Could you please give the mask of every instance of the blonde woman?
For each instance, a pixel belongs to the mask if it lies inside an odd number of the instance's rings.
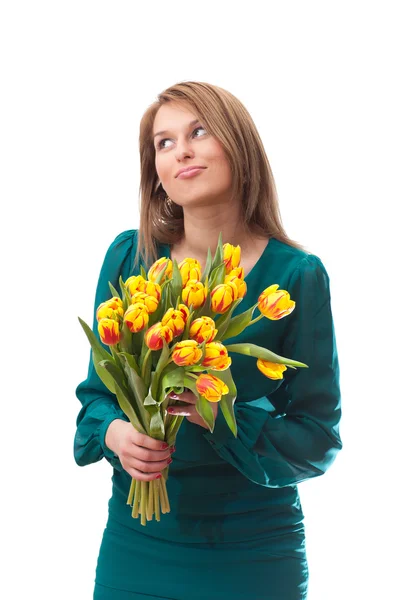
[[[232,372],[238,391],[235,407],[238,431],[236,440],[227,426],[215,403],[216,424],[213,434],[195,410],[195,396],[189,391],[180,395],[181,404],[173,413],[185,416],[174,448],[163,448],[161,442],[137,433],[97,375],[90,360],[87,379],[79,384],[75,392],[82,405],[78,416],[74,449],[77,465],[87,465],[105,457],[113,467],[112,486],[108,519],[98,555],[94,600],[297,600],[306,598],[309,576],[306,553],[304,517],[296,484],[325,473],[343,446],[338,432],[341,413],[338,361],[331,308],[329,278],[321,259],[288,237],[282,225],[272,173],[258,131],[243,104],[227,90],[202,82],[183,82],[166,89],[144,114],[140,131],[141,184],[140,229],[122,231],[109,247],[99,277],[94,307],[109,298],[108,280],[117,286],[120,274],[124,280],[163,255],[179,261],[187,257],[196,258],[204,267],[208,246],[214,254],[220,230],[224,241],[240,247],[248,292],[236,312],[242,312],[254,304],[262,291],[274,282],[289,292],[297,307],[288,318],[277,320],[262,319],[245,330],[238,341],[249,341],[308,364],[308,369],[287,370],[280,379],[271,379],[260,372],[253,358],[234,354]],[[172,511],[143,527],[126,502],[132,476],[145,482],[156,478],[169,463],[168,490]]]

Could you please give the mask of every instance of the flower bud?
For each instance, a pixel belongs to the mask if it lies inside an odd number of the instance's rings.
[[[280,285],[274,284],[265,289],[259,297],[258,300],[258,307],[261,313],[270,320],[278,320],[290,314],[295,309],[295,302],[290,299],[290,294],[284,290],[278,290],[279,286]]]
[[[173,332],[173,336],[177,337],[182,334],[185,328],[185,324],[184,315],[180,310],[176,310],[170,307],[166,312],[161,321],[163,326],[167,325]]]
[[[234,282],[228,282],[230,283],[221,284],[217,285],[211,292],[211,307],[213,312],[222,314],[226,312],[230,307],[234,300],[238,299],[238,288]]]
[[[205,344],[205,355],[202,361],[202,366],[209,369],[222,371],[227,369],[231,364],[232,360],[228,355],[228,351],[222,343],[218,342],[211,342]]]
[[[189,333],[189,337],[199,343],[201,343],[205,341],[210,342],[214,339],[218,331],[215,327],[215,323],[214,320],[207,316],[203,316],[194,320],[191,324]]]
[[[232,275],[233,271],[232,270],[231,274],[227,275],[225,279],[225,283],[234,283],[238,291],[238,298],[242,298],[246,295],[247,291],[247,286],[246,282],[242,279],[235,275]]]
[[[136,292],[131,299],[131,303],[134,304],[138,302],[144,304],[150,314],[156,311],[158,307],[158,301],[156,297],[150,295],[143,292]]]
[[[267,361],[261,359],[257,359],[257,365],[258,369],[267,377],[274,380],[283,379],[283,372],[288,368],[284,364],[280,364]]]
[[[183,314],[183,316],[185,323],[186,323],[190,314],[189,308],[184,304],[180,303],[178,306],[178,310]]]
[[[184,287],[189,280],[195,281],[199,281],[201,278],[201,267],[200,263],[195,259],[191,258],[187,258],[178,264],[182,279],[182,284]]]
[[[204,285],[199,281],[188,281],[186,285],[182,290],[182,300],[189,308],[192,304],[194,309],[199,308],[205,304],[207,295],[207,291]]]
[[[151,266],[148,272],[148,280],[154,282],[158,276],[165,264],[167,264],[166,269],[162,276],[161,283],[162,283],[168,278],[172,275],[173,264],[171,260],[165,257],[161,257]]]
[[[137,302],[129,306],[124,315],[124,320],[127,326],[131,333],[136,333],[144,329],[148,323],[149,319],[149,314],[146,306],[142,303]]]
[[[154,350],[158,350],[162,349],[164,342],[169,343],[173,340],[173,332],[168,326],[164,326],[159,322],[149,328],[145,334],[144,338],[145,342],[149,349]]]
[[[161,298],[161,289],[160,285],[154,282],[150,281],[144,281],[144,282],[141,287],[143,288],[139,291],[142,291],[151,296],[155,297],[158,301],[159,302]]]
[[[228,243],[223,245],[224,257],[224,262],[226,266],[226,273],[228,273],[234,269],[239,266],[241,257],[241,250],[240,246],[234,246]]]
[[[125,286],[129,292],[132,297],[137,291],[145,291],[143,288],[146,282],[146,280],[140,275],[136,276],[132,276],[128,278],[125,282]]]
[[[210,374],[201,374],[196,381],[196,386],[197,390],[201,396],[205,397],[208,401],[213,402],[219,402],[221,399],[221,397],[229,392],[228,386],[221,380],[215,376]]]
[[[112,345],[116,344],[120,341],[122,337],[118,321],[108,318],[101,318],[98,323],[98,330],[102,343],[108,345]]]
[[[124,314],[123,303],[121,299],[117,297],[112,297],[111,299],[104,302],[99,305],[96,312],[96,317],[97,321],[103,318],[107,318],[115,320],[121,320]]]
[[[188,366],[192,365],[196,363],[201,359],[202,355],[202,350],[198,347],[198,343],[193,340],[186,340],[177,343],[174,348],[172,354],[172,358],[175,364],[179,366]]]

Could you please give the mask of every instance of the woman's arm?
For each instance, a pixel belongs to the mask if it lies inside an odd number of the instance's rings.
[[[203,434],[219,455],[255,483],[269,487],[279,487],[293,485],[310,478],[323,474],[333,462],[342,445],[339,433],[339,423],[341,415],[341,403],[339,383],[339,367],[330,298],[329,277],[320,259],[313,254],[301,259],[292,276],[288,291],[296,302],[295,310],[288,316],[287,333],[283,346],[283,355],[305,363],[310,368],[285,371],[285,380],[275,394],[287,396],[288,403],[285,414],[272,418],[265,407],[268,399],[264,396],[250,402],[236,402],[235,407],[238,430],[238,438],[233,437],[220,410],[213,433],[208,431]],[[269,399],[272,403],[272,394]]]
[[[104,457],[108,460],[113,467],[121,471],[123,468],[117,456],[105,443],[105,438],[108,427],[114,419],[129,420],[120,408],[116,398],[106,387],[98,376],[93,365],[91,349],[87,378],[77,386],[75,393],[82,405],[76,421],[77,428],[74,440],[74,457],[77,464],[83,466],[98,461]],[[132,259],[134,258],[136,234],[135,230],[128,230],[118,235],[109,247],[104,259],[99,277],[95,296],[93,325],[92,330],[100,341],[96,318],[96,310],[100,304],[112,296],[108,281],[118,290],[120,274],[125,279],[129,277]],[[109,351],[109,347],[104,345],[105,349]]]

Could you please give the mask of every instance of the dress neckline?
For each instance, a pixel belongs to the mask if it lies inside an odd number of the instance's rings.
[[[275,238],[270,237],[267,244],[260,256],[256,262],[247,274],[245,273],[244,279],[247,283],[248,278],[252,277],[252,274],[259,270],[271,247],[275,242]],[[165,257],[170,259],[171,255],[170,244],[164,244],[165,251]]]

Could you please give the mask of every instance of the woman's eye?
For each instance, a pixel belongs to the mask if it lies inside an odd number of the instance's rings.
[[[161,139],[158,143],[156,148],[161,149],[165,148],[164,144],[162,143],[170,140],[170,138],[163,138],[165,139]],[[201,126],[200,126],[198,127],[197,127],[193,130],[192,135],[197,131],[201,129],[206,132],[205,128]]]

